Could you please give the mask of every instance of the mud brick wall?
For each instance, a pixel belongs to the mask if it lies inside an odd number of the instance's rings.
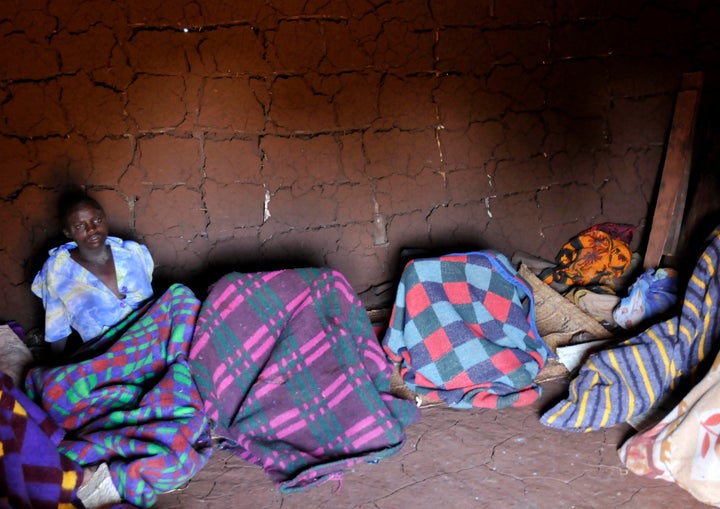
[[[521,249],[550,259],[567,239],[584,228],[606,220],[636,224],[639,244],[646,229],[681,73],[704,69],[711,90],[718,65],[719,8],[711,1],[693,1],[349,0],[328,1],[298,0],[4,0],[0,4],[0,148],[2,155],[0,190],[0,318],[36,325],[43,309],[28,287],[48,248],[62,241],[55,217],[56,196],[70,183],[83,185],[108,208],[113,234],[146,242],[156,260],[158,281],[182,281],[201,293],[208,282],[227,270],[254,270],[307,264],[331,266],[344,272],[369,308],[391,303],[404,247],[440,250],[491,248],[510,254]]]

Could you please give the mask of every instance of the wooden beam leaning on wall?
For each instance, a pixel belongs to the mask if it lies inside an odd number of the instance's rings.
[[[677,96],[671,129],[668,141],[655,208],[643,264],[645,269],[660,267],[665,256],[670,261],[677,253],[685,209],[690,175],[692,168],[696,128],[704,76],[701,72],[683,74],[680,91]]]

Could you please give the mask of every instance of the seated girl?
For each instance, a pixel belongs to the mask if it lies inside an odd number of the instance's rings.
[[[202,409],[202,402],[191,376],[188,354],[200,302],[190,289],[180,284],[174,284],[158,297],[153,299],[152,277],[154,264],[147,248],[141,244],[109,236],[105,213],[97,201],[82,193],[63,195],[59,206],[63,232],[71,241],[54,249],[33,282],[32,291],[42,299],[46,310],[45,337],[55,351],[63,351],[61,362],[31,368],[24,380],[24,391],[60,429],[58,451],[83,469],[82,486],[78,493],[85,507],[100,506],[87,500],[99,496],[95,489],[84,499],[82,492],[86,487],[107,486],[109,499],[116,502],[122,499],[138,507],[148,507],[154,504],[158,494],[183,486],[206,463],[212,453],[208,421]],[[78,338],[77,348],[69,348],[68,338]]]
[[[50,343],[54,352],[64,352],[73,329],[79,334],[84,343],[101,335],[153,295],[151,282],[154,264],[147,247],[136,242],[109,236],[105,212],[98,202],[86,194],[74,192],[63,196],[60,202],[60,218],[64,235],[72,241],[51,250],[47,261],[36,276],[32,285],[32,291],[42,299],[45,310],[45,340]]]

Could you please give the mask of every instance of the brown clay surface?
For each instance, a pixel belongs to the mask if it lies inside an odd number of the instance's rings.
[[[706,507],[675,484],[643,478],[627,471],[619,461],[617,449],[631,431],[625,426],[592,433],[563,432],[542,426],[538,418],[542,409],[565,393],[566,385],[560,382],[543,384],[543,397],[535,405],[518,409],[490,410],[455,410],[442,407],[423,408],[421,421],[407,428],[407,442],[398,454],[377,464],[362,464],[346,472],[342,483],[330,482],[303,492],[282,495],[261,468],[248,463],[226,452],[216,452],[208,464],[184,489],[161,496],[156,507],[164,509],[218,508],[337,509],[496,509],[517,508],[552,509],[565,508],[642,509],[666,507],[691,508]]]

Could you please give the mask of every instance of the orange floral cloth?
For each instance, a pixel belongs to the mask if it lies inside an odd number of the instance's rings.
[[[559,285],[565,287],[599,285],[607,284],[624,275],[630,266],[632,259],[632,253],[629,242],[609,228],[605,228],[601,225],[597,225],[582,232],[565,244],[556,257],[556,265],[542,271],[538,277],[546,283],[552,285]]]

